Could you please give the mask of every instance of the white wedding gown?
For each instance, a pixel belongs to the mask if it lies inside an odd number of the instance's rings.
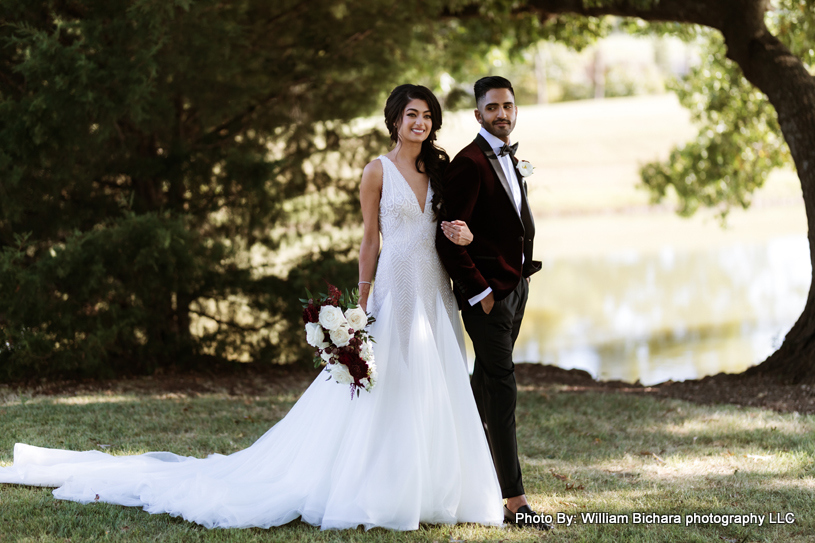
[[[422,209],[406,180],[386,157],[380,157],[384,172],[380,209],[380,225],[383,241],[369,310],[378,318],[372,326],[379,379],[373,390],[352,399],[348,387],[328,380],[322,371],[285,417],[248,448],[227,456],[215,454],[201,460],[161,451],[132,456],[114,456],[98,451],[76,452],[16,444],[13,467],[0,468],[0,483],[58,487],[52,492],[56,498],[86,503],[96,501],[140,507],[151,513],[168,513],[208,527],[267,527],[285,524],[297,518],[325,529],[377,526],[397,530],[416,530],[420,523],[473,522],[496,526],[503,522],[501,492],[471,390],[463,350],[463,336],[451,287],[433,246],[437,227],[430,207],[431,190]]]

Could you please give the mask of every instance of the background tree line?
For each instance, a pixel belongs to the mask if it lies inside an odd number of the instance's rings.
[[[515,55],[542,39],[557,40],[579,49],[616,26],[634,33],[658,32],[705,40],[711,54],[679,85],[681,98],[700,124],[700,137],[674,152],[669,162],[645,166],[642,178],[656,200],[676,194],[686,215],[701,206],[745,206],[770,169],[789,160],[790,131],[775,117],[779,99],[797,103],[811,94],[780,90],[775,100],[749,66],[733,25],[753,36],[761,26],[789,53],[790,71],[777,74],[810,93],[815,21],[810,0],[782,0],[767,13],[764,1],[709,2],[686,0],[471,2],[444,0],[287,1],[139,0],[112,3],[102,0],[0,1],[0,379],[147,373],[164,366],[205,366],[225,359],[261,362],[288,362],[304,359],[298,297],[306,285],[318,289],[322,278],[349,285],[356,282],[356,245],[359,221],[356,189],[362,166],[387,147],[378,114],[389,89],[408,80],[438,89],[439,74],[445,71],[464,83],[485,71],[484,54],[495,46]],[[793,128],[813,137],[812,114],[800,109],[808,123]],[[802,176],[805,198],[810,178]],[[788,356],[803,361],[809,354]]]

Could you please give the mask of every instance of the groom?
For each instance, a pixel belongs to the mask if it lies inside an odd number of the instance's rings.
[[[532,259],[534,224],[526,197],[526,186],[514,156],[518,144],[510,145],[510,135],[515,125],[518,110],[511,83],[503,77],[491,76],[476,81],[474,88],[477,107],[474,115],[481,126],[478,136],[452,160],[444,175],[443,204],[440,220],[460,219],[466,222],[474,237],[469,246],[456,245],[448,239],[441,227],[437,232],[436,244],[439,255],[452,280],[464,324],[475,349],[475,365],[471,383],[480,416],[486,431],[503,496],[506,500],[504,514],[506,522],[546,530],[550,528],[529,506],[525,496],[517,450],[515,412],[517,394],[512,353],[519,331],[527,299],[529,277],[540,269],[540,263]]]

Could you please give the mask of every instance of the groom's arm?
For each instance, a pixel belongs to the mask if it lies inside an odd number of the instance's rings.
[[[445,173],[443,188],[444,214],[439,216],[439,223],[444,220],[464,220],[472,231],[474,226],[473,215],[481,184],[481,173],[476,164],[469,158],[458,156],[450,164]],[[439,226],[436,236],[436,247],[441,260],[454,283],[467,300],[476,297],[491,287],[476,267],[466,247],[458,245],[447,239]]]

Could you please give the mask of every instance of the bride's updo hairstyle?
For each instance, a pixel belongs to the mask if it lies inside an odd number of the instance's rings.
[[[417,171],[428,175],[433,193],[431,206],[436,217],[442,206],[442,176],[450,160],[446,151],[435,144],[437,131],[442,127],[442,112],[440,104],[434,94],[427,88],[423,86],[410,84],[405,84],[397,87],[392,91],[386,102],[384,110],[385,123],[390,135],[390,139],[394,144],[398,142],[398,132],[405,109],[410,101],[416,99],[425,101],[430,109],[432,125],[427,138],[423,141],[421,151],[416,160],[416,167]]]

